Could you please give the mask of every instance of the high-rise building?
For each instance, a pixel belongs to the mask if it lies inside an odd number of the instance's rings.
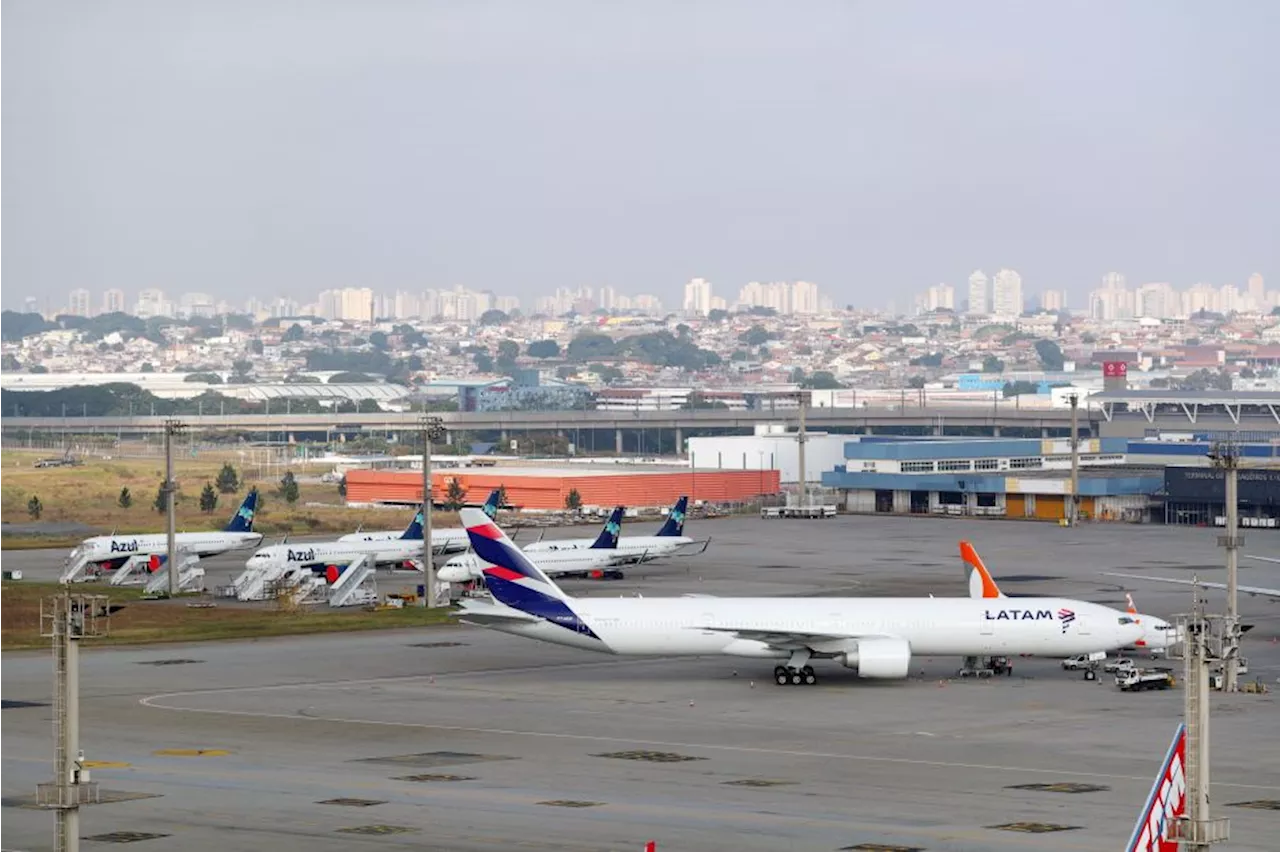
[[[103,294],[102,309],[104,313],[112,313],[125,311],[125,295],[123,290],[119,289],[106,289]]]
[[[397,290],[394,296],[392,311],[392,316],[397,319],[406,319],[419,317],[421,307],[421,297],[417,294]]]
[[[135,305],[134,314],[142,319],[161,316],[171,316],[173,312],[171,303],[166,300],[164,292],[159,289],[143,289],[139,293],[138,299]]]
[[[1151,282],[1139,286],[1134,297],[1133,316],[1161,319],[1171,318],[1179,314],[1181,301],[1171,285],[1165,282]]]
[[[656,314],[662,311],[662,303],[660,299],[654,295],[648,294],[640,294],[634,297],[633,303],[636,310],[652,314]]]
[[[69,315],[87,317],[92,315],[90,302],[91,296],[87,289],[80,288],[70,291],[68,302],[68,311]]]
[[[1239,312],[1244,310],[1244,302],[1238,287],[1232,284],[1222,285],[1220,291],[1219,310],[1223,313]]]
[[[1265,312],[1269,310],[1269,306],[1263,276],[1259,273],[1255,272],[1248,277],[1247,288],[1248,296],[1251,302],[1250,309],[1258,311]]]
[[[996,315],[1005,316],[1019,316],[1024,309],[1024,303],[1022,295],[1022,278],[1016,271],[1008,269],[1001,269],[994,277],[992,284],[992,299],[991,312]]]
[[[1182,309],[1180,313],[1184,316],[1190,316],[1201,311],[1216,312],[1221,311],[1221,299],[1219,291],[1210,285],[1202,283],[1193,286],[1181,294]]]
[[[818,287],[814,282],[798,281],[791,284],[791,313],[796,314],[818,314],[820,308]]]
[[[1050,290],[1042,291],[1040,302],[1042,310],[1049,312],[1059,312],[1066,309],[1067,300],[1065,290]]]
[[[694,278],[685,285],[684,292],[683,308],[686,314],[706,316],[711,309],[712,287],[710,282],[701,278]]]
[[[216,313],[216,306],[214,298],[208,294],[202,293],[184,293],[180,298],[180,315],[186,317],[213,317]]]
[[[988,277],[980,270],[976,270],[968,277],[968,313],[974,315],[987,315],[991,310],[988,292]]]
[[[927,289],[923,302],[923,306],[926,311],[931,312],[943,309],[955,311],[955,288],[947,283],[941,283]]]

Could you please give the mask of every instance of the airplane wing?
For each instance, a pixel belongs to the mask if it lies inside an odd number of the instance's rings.
[[[1130,574],[1123,573],[1103,572],[1105,576],[1110,576],[1197,587],[1207,589],[1226,590],[1226,583],[1195,580],[1189,580]],[[1280,600],[1280,589],[1273,589],[1237,584],[1238,592],[1256,597],[1260,596],[1269,598],[1273,600]]]
[[[480,626],[488,626],[498,624],[535,623],[542,620],[536,617],[508,607],[499,607],[487,602],[471,600],[463,600],[461,604],[462,610],[454,615],[460,622]]]
[[[1245,558],[1272,563],[1280,564],[1280,558],[1269,557],[1253,555],[1246,555]]]
[[[880,634],[856,634],[832,631],[791,631],[769,630],[754,628],[737,628],[729,626],[705,626],[692,629],[730,634],[740,639],[760,641],[781,649],[791,649],[806,648],[817,651],[824,650],[822,646],[851,639],[890,638]]]

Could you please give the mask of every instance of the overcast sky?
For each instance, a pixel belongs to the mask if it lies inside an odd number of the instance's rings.
[[[1242,283],[1255,270],[1280,288],[1280,2],[906,2],[633,0],[629,2],[185,0],[5,0],[3,7],[3,302],[13,309],[28,295],[60,306],[73,287],[108,288],[206,291],[238,302],[251,295],[311,298],[324,287],[369,286],[381,291],[461,285],[529,298],[560,286],[605,285],[658,295],[672,306],[689,277],[707,277],[730,301],[747,280],[812,279],[839,303],[909,306],[910,294],[943,280],[960,286],[972,269],[1018,268],[1029,300],[1045,288],[1067,288],[1076,307],[1109,269],[1143,281]]]

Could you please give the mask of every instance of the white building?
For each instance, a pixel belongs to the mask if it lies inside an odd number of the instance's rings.
[[[996,315],[1005,316],[1019,316],[1025,308],[1022,293],[1022,280],[1020,274],[1013,270],[1007,269],[1001,269],[993,278],[991,312]]]
[[[106,289],[103,294],[102,308],[104,313],[125,312],[125,295],[123,290],[119,289]]]
[[[727,470],[779,470],[782,484],[794,484],[799,482],[799,467],[798,448],[795,430],[782,423],[757,427],[757,434],[749,436],[722,436],[690,437],[686,441],[690,467],[696,470],[722,469]],[[845,462],[844,449],[846,443],[857,438],[853,436],[808,432],[806,446],[807,481],[810,489],[819,488],[822,474]]]
[[[1041,307],[1044,311],[1051,312],[1059,312],[1066,309],[1067,301],[1066,292],[1062,290],[1044,290],[1041,295]]]
[[[68,302],[68,312],[70,315],[88,317],[92,315],[90,302],[91,298],[90,293],[87,289],[80,288],[70,291]]]
[[[143,319],[160,316],[169,316],[173,314],[172,305],[166,300],[164,292],[159,289],[145,289],[139,292],[138,300],[135,305],[134,314]]]
[[[685,285],[683,307],[686,314],[704,316],[708,314],[711,309],[712,291],[712,286],[710,282],[701,278],[694,278]]]
[[[976,270],[968,277],[968,313],[974,315],[986,315],[991,311],[988,293],[988,277],[980,270]]]
[[[1138,317],[1149,317],[1159,319],[1171,318],[1177,316],[1181,308],[1181,300],[1170,284],[1165,282],[1151,282],[1140,286],[1137,290],[1135,297],[1134,315]]]

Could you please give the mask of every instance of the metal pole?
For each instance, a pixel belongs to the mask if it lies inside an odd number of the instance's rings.
[[[173,455],[172,438],[177,429],[177,421],[170,420],[165,422],[164,443],[166,470],[164,489],[167,520],[166,560],[168,575],[168,591],[170,596],[176,596],[178,592],[178,576],[176,552],[175,486],[173,472]]]
[[[1238,455],[1235,447],[1229,447],[1222,453],[1225,481],[1226,536],[1225,540],[1227,576],[1227,619],[1225,634],[1223,691],[1234,692],[1238,690],[1238,672],[1240,644],[1238,604],[1238,552],[1242,543],[1238,533]]]
[[[433,505],[431,485],[432,476],[431,453],[433,440],[444,435],[443,422],[438,416],[424,416],[420,419],[423,447],[423,537],[424,599],[422,606],[429,608],[437,608],[437,584],[436,571],[433,558],[432,537],[433,521],[432,517]]]
[[[1078,524],[1079,504],[1079,450],[1078,427],[1078,395],[1072,394],[1069,398],[1071,410],[1071,469],[1069,502],[1067,507],[1068,525],[1074,527]]]
[[[799,396],[799,425],[797,437],[799,474],[799,505],[803,507],[808,505],[807,490],[806,445],[807,441],[806,424],[806,399],[803,390]]]

